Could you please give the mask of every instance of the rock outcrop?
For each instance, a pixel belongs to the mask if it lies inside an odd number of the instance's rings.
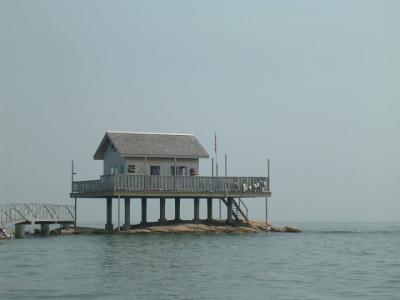
[[[171,223],[163,225],[158,223],[143,225],[134,225],[128,230],[121,231],[118,233],[125,234],[156,233],[247,233],[270,232],[291,232],[296,233],[302,231],[298,228],[286,226],[284,227],[273,227],[269,221],[267,227],[265,222],[259,221],[242,222],[231,225],[226,224],[225,221],[213,220],[212,222],[195,224],[182,222],[182,223]]]
[[[74,228],[58,228],[53,230],[49,233],[52,235],[73,235],[75,232]]]
[[[164,224],[156,223],[150,223],[142,225],[133,225],[127,230],[121,229],[119,232],[116,228],[112,233],[117,234],[153,234],[176,233],[209,233],[215,234],[220,233],[236,233],[240,234],[245,233],[274,232],[291,232],[296,233],[302,231],[295,227],[283,226],[285,227],[274,227],[269,221],[267,227],[265,222],[257,221],[241,222],[229,225],[224,221],[218,220],[214,220],[211,222],[207,222],[195,223],[187,221],[176,222],[170,221]],[[61,228],[52,231],[51,234],[56,235],[85,234],[109,234],[110,232],[103,229],[83,227],[77,227],[76,229],[72,228],[67,229]]]
[[[280,232],[297,233],[302,232],[302,230],[296,227],[289,226],[277,227],[272,226],[271,229],[272,232]]]

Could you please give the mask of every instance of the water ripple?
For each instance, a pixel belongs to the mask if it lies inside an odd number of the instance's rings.
[[[299,235],[276,234],[234,235],[229,234],[209,235],[184,234],[180,235],[95,236],[74,236],[6,241],[0,244],[0,283],[1,299],[200,299],[299,299],[396,299],[400,293],[400,233],[364,226],[360,230],[352,228],[320,230],[314,228]]]

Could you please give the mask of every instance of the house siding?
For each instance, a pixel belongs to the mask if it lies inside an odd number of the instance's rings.
[[[136,172],[134,173],[137,175],[150,175],[151,166],[160,166],[160,176],[172,176],[171,168],[175,163],[174,158],[147,158],[147,166],[144,157],[128,158],[123,158],[117,149],[114,153],[111,149],[111,143],[107,148],[104,157],[104,175],[113,174],[112,169],[117,170],[116,174],[117,173],[128,173],[128,165],[135,165]],[[195,168],[199,174],[199,159],[188,159],[176,158],[176,166],[178,167],[182,166],[186,167],[186,175],[190,175],[190,169]]]
[[[151,166],[160,166],[160,176],[171,176],[171,167],[175,165],[174,158],[147,158],[147,166],[144,158],[125,158],[124,168],[124,172],[128,174],[128,165],[135,165],[136,169],[136,173],[134,174],[141,175],[146,175],[144,174],[150,175],[150,170]],[[187,169],[187,174],[185,175],[190,175],[190,169],[194,168],[199,172],[199,159],[185,159],[177,158],[176,165],[177,167],[181,166],[185,166]]]
[[[104,156],[104,164],[103,162],[104,168],[104,175],[112,174],[112,168],[116,168],[118,170],[117,173],[123,173],[124,171],[124,159],[117,150],[114,153],[111,149],[111,142],[108,146]]]

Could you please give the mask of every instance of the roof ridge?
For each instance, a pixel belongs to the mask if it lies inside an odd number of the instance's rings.
[[[180,133],[170,133],[152,132],[138,132],[124,131],[120,131],[106,130],[106,133],[119,133],[136,134],[140,134],[147,135],[145,134],[152,135],[175,135],[190,136],[194,136],[194,134]]]

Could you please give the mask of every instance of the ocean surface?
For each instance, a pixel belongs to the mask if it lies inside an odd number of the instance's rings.
[[[299,225],[306,231],[298,234],[288,233],[236,234],[169,234],[121,236],[117,235],[66,236],[0,241],[0,300],[15,299],[400,299],[400,224],[393,224],[307,223],[290,225]]]

